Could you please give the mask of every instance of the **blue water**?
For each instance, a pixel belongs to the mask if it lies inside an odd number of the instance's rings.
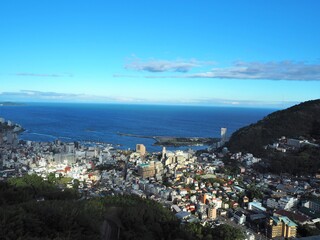
[[[25,140],[40,141],[52,141],[58,138],[66,142],[73,141],[98,141],[120,145],[124,148],[129,148],[133,149],[137,143],[144,143],[149,151],[160,151],[161,147],[151,145],[155,142],[151,139],[121,136],[116,133],[123,133],[147,136],[169,136],[192,137],[219,137],[221,127],[228,127],[228,135],[240,128],[249,124],[256,122],[276,109],[265,109],[222,107],[177,106],[139,105],[99,104],[70,104],[34,103],[21,106],[0,106],[0,116],[19,124],[23,126],[27,131],[22,134],[20,138]]]

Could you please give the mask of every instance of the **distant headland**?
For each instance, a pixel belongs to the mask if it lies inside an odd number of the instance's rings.
[[[5,102],[0,102],[0,106],[19,106],[26,105],[24,103],[20,103],[7,101],[3,101]]]
[[[121,136],[135,137],[138,138],[147,138],[154,139],[155,141],[154,146],[178,147],[187,146],[198,146],[211,145],[215,143],[219,142],[220,138],[214,138],[194,137],[184,137],[164,136],[145,136],[133,134],[123,133],[118,133],[120,132],[116,133]]]

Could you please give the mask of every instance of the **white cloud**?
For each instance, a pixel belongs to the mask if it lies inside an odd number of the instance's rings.
[[[55,102],[59,101],[76,102],[140,102],[144,101],[144,99],[116,96],[118,97],[110,96],[103,96],[84,94],[67,93],[53,92],[38,91],[30,90],[23,90],[16,92],[0,92],[0,101],[23,101],[27,102],[30,101],[35,101],[39,102],[44,101]]]
[[[237,62],[228,67],[216,67],[210,70],[204,72],[186,73],[193,68],[194,68],[206,65],[198,61],[172,61],[152,60],[154,61],[143,62],[135,61],[125,67],[128,69],[132,69],[142,71],[146,71],[154,73],[153,75],[145,75],[144,78],[207,78],[224,79],[265,80],[277,80],[300,81],[320,81],[320,64],[310,64],[306,62],[285,61],[275,62]],[[179,72],[183,74],[167,75],[157,75],[156,72]],[[128,77],[125,75],[116,75],[116,77]],[[136,76],[130,75],[131,78]]]
[[[53,78],[66,77],[71,77],[74,75],[69,73],[57,74],[49,74],[37,73],[23,72],[19,72],[21,73],[16,73],[13,75],[24,77],[49,77]]]
[[[202,73],[198,73],[186,76],[184,77],[195,78],[219,78],[242,79],[257,79],[276,80],[315,81],[320,80],[320,64],[308,64],[304,62],[283,61],[281,62],[236,62],[233,66],[224,68],[215,68],[210,71]]]
[[[145,61],[141,61],[140,59],[136,59],[125,65],[126,69],[142,71],[153,72],[176,72],[185,73],[190,71],[191,69],[203,66],[204,65],[211,65],[214,63],[210,62],[202,62],[195,60],[176,60],[172,61],[166,60],[154,60],[156,59]]]

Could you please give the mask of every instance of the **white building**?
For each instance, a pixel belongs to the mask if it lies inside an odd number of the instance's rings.
[[[298,203],[298,199],[297,198],[285,196],[285,197],[280,198],[278,202],[279,206],[280,209],[289,210],[293,207]]]
[[[219,198],[212,198],[211,201],[212,205],[213,203],[217,209],[220,208],[222,208],[222,200]]]
[[[249,202],[248,205],[248,209],[256,212],[265,212],[266,210],[267,209],[261,206],[263,205],[259,202]]]
[[[236,223],[240,224],[244,224],[246,221],[246,216],[240,211],[236,211],[234,214],[234,219],[236,222]]]
[[[227,128],[221,128],[221,143],[224,144],[227,140]]]

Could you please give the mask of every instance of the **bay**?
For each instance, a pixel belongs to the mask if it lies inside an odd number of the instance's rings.
[[[52,141],[58,139],[68,142],[75,141],[95,141],[104,142],[119,145],[124,149],[130,148],[134,149],[137,142],[146,145],[148,151],[161,151],[161,146],[153,146],[154,141],[153,139],[124,136],[119,135],[119,133],[130,134],[142,136],[164,136],[187,137],[220,137],[220,127],[227,127],[229,136],[238,129],[249,124],[254,123],[277,109],[253,108],[221,107],[189,106],[137,105],[121,104],[102,104],[58,103],[28,103],[28,104],[16,106],[0,106],[0,116],[21,125],[27,130],[19,137],[24,140],[41,141]]]

